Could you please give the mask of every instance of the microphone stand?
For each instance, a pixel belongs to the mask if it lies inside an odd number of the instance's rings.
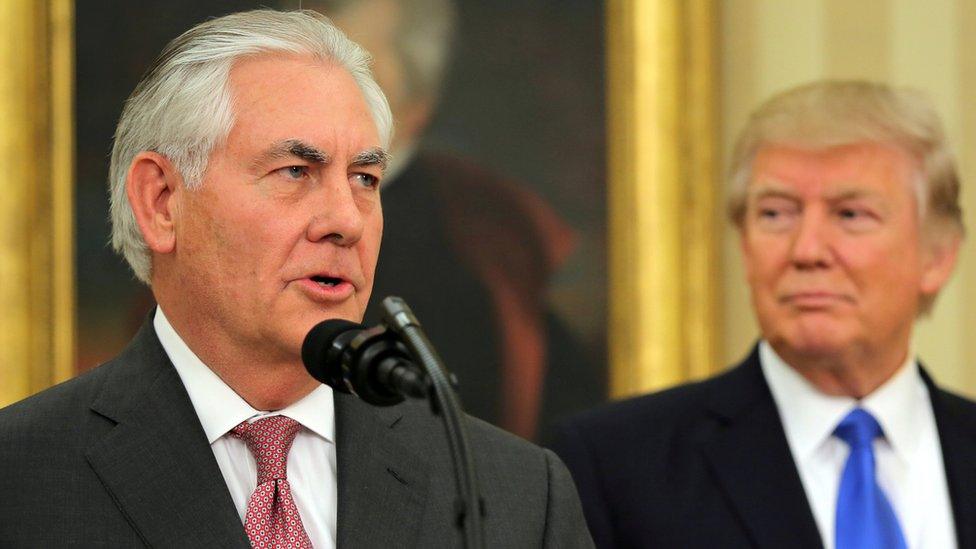
[[[461,529],[467,549],[481,549],[485,548],[483,522],[484,506],[481,498],[471,452],[463,422],[462,406],[446,374],[443,362],[422,330],[419,322],[405,302],[401,298],[391,296],[383,299],[384,324],[399,335],[424,368],[431,383],[430,397],[435,413],[439,413],[443,419],[453,463],[459,496],[456,502],[456,525]]]

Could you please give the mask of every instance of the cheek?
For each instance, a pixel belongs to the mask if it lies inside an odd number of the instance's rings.
[[[383,230],[383,221],[381,213],[377,212],[369,221],[361,239],[360,256],[361,265],[365,273],[371,281],[376,266],[381,245]]]
[[[871,240],[864,239],[850,242],[838,253],[840,260],[848,274],[863,287],[877,287],[882,293],[894,291],[896,289],[919,279],[920,259],[915,249],[904,245],[906,240],[889,239],[885,241]]]
[[[782,244],[777,239],[767,239],[755,238],[748,241],[744,241],[741,248],[744,268],[748,282],[755,290],[773,286],[789,264],[789,258]]]
[[[212,218],[208,230],[214,257],[220,260],[219,270],[231,280],[259,280],[276,276],[276,267],[283,263],[294,246],[296,235],[300,238],[303,232],[294,221],[280,213],[270,214],[264,210],[237,208],[232,211],[228,209],[223,211],[222,215]]]
[[[217,273],[213,272],[222,265],[223,261],[220,255],[227,245],[225,239],[221,221],[213,216],[217,213],[208,208],[200,207],[200,204],[186,206],[183,212],[182,219],[183,223],[177,227],[177,252],[181,262],[188,265],[192,265],[194,270],[198,272],[193,275],[214,278]]]

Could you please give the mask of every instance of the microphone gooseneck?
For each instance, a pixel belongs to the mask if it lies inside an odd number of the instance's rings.
[[[486,513],[477,478],[474,459],[467,437],[465,417],[451,376],[411,310],[401,298],[387,297],[382,303],[384,314],[381,325],[370,328],[346,320],[334,319],[319,323],[307,334],[302,347],[302,360],[311,376],[341,392],[354,394],[364,401],[379,406],[388,406],[402,402],[405,396],[428,399],[433,413],[442,418],[453,464],[458,495],[455,510],[455,524],[462,532],[467,549],[480,549],[484,547],[484,517]]]
[[[458,527],[462,529],[465,545],[469,549],[480,549],[485,547],[484,532],[484,517],[486,513],[477,477],[474,458],[467,436],[462,405],[442,360],[423,330],[420,323],[410,308],[402,298],[390,296],[382,300],[383,322],[404,341],[412,354],[420,363],[427,375],[431,386],[431,403],[442,417],[454,467],[458,496],[455,513]]]

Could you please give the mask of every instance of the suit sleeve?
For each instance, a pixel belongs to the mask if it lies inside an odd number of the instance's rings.
[[[612,524],[609,511],[592,453],[579,429],[573,423],[564,423],[554,431],[552,441],[549,445],[565,463],[571,473],[580,498],[588,527],[596,546],[602,548],[610,548],[615,547]]]
[[[548,495],[544,547],[551,548],[590,548],[594,547],[571,475],[559,458],[549,450],[545,450],[548,478]]]

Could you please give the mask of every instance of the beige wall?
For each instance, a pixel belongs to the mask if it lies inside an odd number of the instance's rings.
[[[976,245],[976,142],[976,32],[976,2],[962,0],[720,0],[720,25],[719,56],[721,67],[720,90],[723,158],[727,158],[731,144],[751,109],[769,95],[784,88],[818,78],[867,78],[920,88],[928,93],[944,118],[951,141],[959,157],[963,180],[963,206],[972,239],[965,244],[954,279],[943,293],[931,318],[919,322],[914,343],[920,357],[943,385],[976,396]],[[723,357],[727,363],[737,360],[748,350],[757,333],[739,259],[735,232],[726,225],[723,247],[724,282]]]

